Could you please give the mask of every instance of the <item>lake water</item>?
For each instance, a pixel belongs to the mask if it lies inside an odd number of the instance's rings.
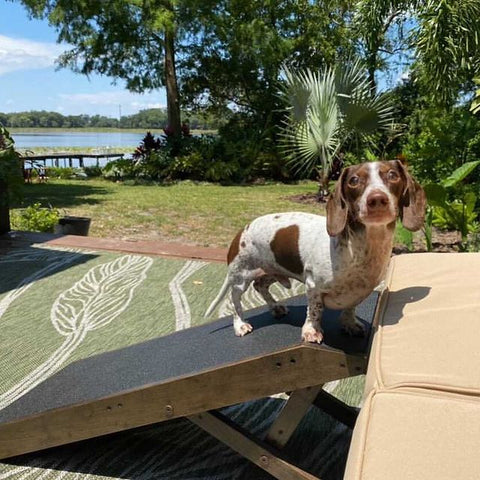
[[[81,152],[81,147],[85,147],[85,153],[116,153],[121,148],[131,148],[132,153],[142,140],[146,133],[118,132],[59,132],[21,133],[12,133],[16,148],[23,150],[30,150],[34,151],[36,147],[41,147],[43,152],[49,148],[55,148],[55,151],[60,152],[62,148],[77,147]],[[84,163],[85,166],[90,166],[97,165],[104,166],[109,160],[103,158],[98,160],[85,158]],[[47,160],[47,166],[52,166],[56,164],[61,167],[68,166],[67,160],[61,160],[57,161]],[[80,166],[78,160],[73,160],[72,166],[76,167]],[[125,153],[125,157],[129,157],[129,153]]]
[[[13,133],[12,136],[15,141],[16,147],[20,149],[31,149],[35,147],[54,147],[59,148],[66,147],[82,147],[97,148],[100,150],[113,150],[120,147],[137,147],[145,135],[145,133],[117,132],[49,132],[47,133]]]

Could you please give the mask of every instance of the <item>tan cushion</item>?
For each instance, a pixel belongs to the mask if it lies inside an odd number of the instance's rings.
[[[463,395],[442,393],[417,389],[402,388],[391,391],[372,392],[366,401],[355,428],[346,469],[344,480],[450,480],[454,479],[475,480],[480,479],[480,398]]]
[[[414,480],[480,479],[480,326],[480,254],[411,254],[393,258],[386,281],[386,290],[381,296],[366,381],[365,402],[355,427],[345,475],[346,480]]]
[[[421,386],[427,388],[449,389],[461,392],[480,394],[480,254],[426,254],[399,255],[392,259],[387,285],[388,289],[383,299],[383,311],[379,312],[378,325],[370,358],[366,393],[375,387]]]

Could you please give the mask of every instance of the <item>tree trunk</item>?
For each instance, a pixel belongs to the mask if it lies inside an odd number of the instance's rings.
[[[377,52],[373,52],[368,55],[367,61],[368,79],[370,83],[372,92],[372,95],[375,95],[376,91],[376,81],[375,76],[377,65]]]
[[[165,28],[165,67],[167,102],[167,106],[168,126],[171,132],[174,137],[180,137],[181,133],[181,122],[180,107],[178,89],[175,67],[175,49],[174,45],[175,37],[175,29]]]
[[[8,232],[11,230],[10,225],[10,218],[9,212],[8,195],[6,182],[0,181],[0,235]]]

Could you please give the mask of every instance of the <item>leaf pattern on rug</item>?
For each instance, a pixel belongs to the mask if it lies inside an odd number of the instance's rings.
[[[4,408],[43,381],[59,369],[72,354],[84,339],[88,332],[106,326],[125,310],[131,301],[135,288],[145,280],[147,271],[153,262],[152,258],[130,255],[125,255],[113,261],[93,267],[85,274],[83,278],[58,296],[51,309],[51,321],[57,332],[65,338],[63,344],[43,363],[34,370],[21,381],[0,396],[0,408]]]
[[[191,313],[188,300],[183,290],[182,285],[191,275],[208,264],[207,262],[190,260],[185,263],[169,284],[169,288],[175,310],[175,315],[176,319],[175,324],[175,330],[178,331],[191,327]]]

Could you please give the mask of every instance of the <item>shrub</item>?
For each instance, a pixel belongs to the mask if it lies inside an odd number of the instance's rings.
[[[50,178],[68,179],[75,178],[76,174],[82,171],[83,170],[75,168],[67,167],[48,167],[47,172],[47,176],[52,177]]]
[[[40,203],[36,203],[18,212],[13,212],[12,219],[12,227],[17,230],[44,232],[53,232],[54,226],[58,223],[59,217],[59,211],[51,207],[43,208]]]
[[[480,156],[480,121],[473,116],[465,107],[458,107],[450,111],[446,111],[433,108],[415,111],[410,120],[410,132],[406,135],[403,147],[403,152],[412,168],[416,177],[421,183],[440,182],[454,170],[468,161],[477,160]],[[480,180],[480,172],[474,172],[468,181],[472,182]]]
[[[477,215],[475,208],[477,196],[470,185],[462,185],[462,183],[469,175],[473,173],[480,164],[479,160],[466,163],[458,168],[442,181],[438,183],[431,183],[424,186],[428,201],[433,211],[432,223],[439,228],[460,231],[462,238],[462,247],[464,249],[470,233],[474,233],[478,231],[478,226],[476,221]]]
[[[102,173],[105,178],[114,180],[128,178],[134,178],[136,175],[136,164],[132,159],[122,158],[120,159],[108,162],[104,168]]]
[[[98,166],[92,166],[88,167],[84,167],[83,169],[87,177],[98,177],[102,176],[102,168]]]

